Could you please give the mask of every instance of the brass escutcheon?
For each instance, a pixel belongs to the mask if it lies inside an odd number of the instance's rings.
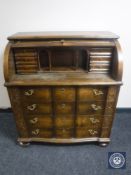
[[[101,90],[93,89],[93,91],[96,96],[103,95],[104,94]]]
[[[25,93],[25,96],[29,96],[33,95],[34,91],[33,89],[29,89],[31,90],[25,91],[24,95]]]

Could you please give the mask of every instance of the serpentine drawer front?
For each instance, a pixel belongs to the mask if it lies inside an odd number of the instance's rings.
[[[69,143],[97,141],[103,146],[107,145],[109,143],[111,130],[114,118],[117,101],[122,78],[122,62],[120,52],[120,46],[118,42],[118,36],[110,32],[44,32],[42,33],[19,33],[8,37],[9,42],[5,51],[4,64],[5,86],[7,87],[16,123],[17,129],[19,134],[18,141],[20,145],[26,145],[33,141],[59,143]]]

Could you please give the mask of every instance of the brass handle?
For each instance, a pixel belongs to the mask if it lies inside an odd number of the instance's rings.
[[[33,105],[27,106],[27,109],[32,111],[36,109],[36,104],[31,104]]]
[[[98,133],[98,132],[94,130],[90,129],[88,130],[91,135],[99,134]]]
[[[31,90],[25,91],[24,95],[25,93],[25,96],[29,96],[33,95],[34,91],[33,89],[29,89]]]
[[[101,122],[99,120],[92,117],[91,116],[90,120],[93,124]]]
[[[40,131],[39,129],[35,129],[37,130],[33,130],[32,133],[34,135],[38,135]]]
[[[31,118],[30,123],[34,124],[38,122],[38,118],[36,117],[32,119]]]
[[[93,89],[93,91],[96,96],[103,95],[104,94],[101,90]]]
[[[94,105],[96,104],[91,104],[91,107],[96,111],[102,109],[102,107],[100,106]]]
[[[65,108],[66,105],[64,104],[62,104],[62,108]]]
[[[64,40],[60,40],[61,44],[65,43],[64,42]]]
[[[61,88],[61,91],[64,92],[65,90],[65,88]]]

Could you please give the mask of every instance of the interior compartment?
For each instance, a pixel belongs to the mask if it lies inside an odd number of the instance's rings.
[[[44,50],[41,50],[39,53],[39,59],[40,67],[45,70],[49,70],[49,56],[48,51]]]
[[[88,59],[88,55],[86,49],[80,49],[75,48],[75,49],[62,48],[56,49],[58,48],[53,49],[49,48],[51,49],[41,49],[39,52],[39,57],[40,69],[44,71],[49,71],[47,70],[54,71],[75,71],[73,70],[80,71],[88,71],[88,64],[89,66]]]

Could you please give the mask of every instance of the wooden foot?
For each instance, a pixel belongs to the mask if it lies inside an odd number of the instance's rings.
[[[108,146],[109,142],[101,142],[98,144],[102,147],[104,147]]]
[[[30,142],[26,142],[18,141],[18,144],[23,147],[26,147],[30,145]]]

